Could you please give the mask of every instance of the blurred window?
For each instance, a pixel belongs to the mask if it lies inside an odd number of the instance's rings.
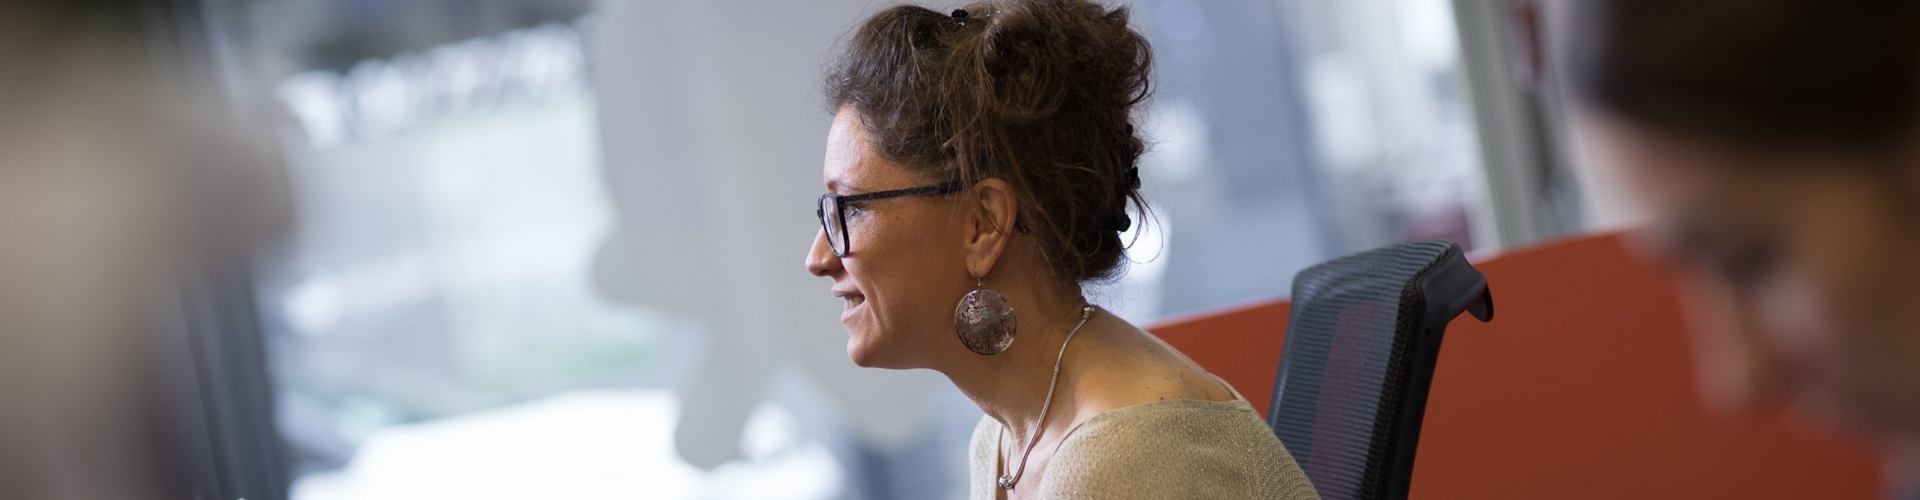
[[[591,281],[595,252],[616,221],[603,175],[597,101],[587,82],[594,54],[586,44],[592,1],[504,2],[473,9],[460,2],[282,2],[207,2],[235,95],[276,118],[297,212],[293,236],[260,258],[257,288],[278,393],[281,427],[297,455],[296,500],[360,498],[856,498],[861,471],[889,466],[835,454],[832,440],[777,405],[760,404],[746,427],[744,461],[701,472],[674,457],[675,381],[703,346],[678,316],[604,299]],[[1452,10],[1447,0],[1144,0],[1132,3],[1136,26],[1154,42],[1159,84],[1143,127],[1153,145],[1141,168],[1158,223],[1139,224],[1130,273],[1092,298],[1137,323],[1285,294],[1299,269],[1342,254],[1405,240],[1446,237],[1473,248],[1469,208],[1484,203],[1473,123],[1466,104]],[[964,472],[897,468],[888,479],[905,483]],[[964,457],[964,441],[943,442],[945,456]],[[769,135],[795,122],[766,119]],[[818,158],[797,158],[782,167],[818,165]],[[795,53],[796,60],[821,60],[822,53]],[[945,497],[965,498],[964,485]]]
[[[278,388],[281,427],[297,456],[293,499],[408,498],[516,499],[555,496],[577,498],[825,498],[840,489],[838,468],[822,444],[802,439],[794,419],[776,407],[760,408],[749,421],[743,443],[750,466],[700,471],[676,458],[670,441],[676,402],[667,388],[675,357],[694,347],[665,333],[675,325],[667,315],[607,300],[593,286],[590,266],[614,221],[602,179],[596,102],[587,82],[586,21],[561,20],[359,60],[340,69],[308,68],[279,80],[268,95],[285,118],[281,144],[297,212],[291,239],[263,254],[257,286]],[[744,481],[769,475],[814,479],[782,482]],[[338,36],[366,36],[348,29]]]
[[[1102,293],[1126,318],[1143,321],[1288,294],[1292,276],[1306,266],[1344,254],[1404,241],[1441,237],[1474,248],[1468,208],[1484,203],[1477,145],[1465,94],[1451,3],[1446,0],[1298,0],[1252,1],[1154,0],[1134,3],[1137,25],[1154,43],[1159,85],[1146,122],[1152,150],[1143,160],[1146,192],[1159,224],[1149,224],[1131,252],[1135,265],[1130,277]]]

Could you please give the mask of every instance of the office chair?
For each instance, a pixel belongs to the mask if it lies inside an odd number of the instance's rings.
[[[1466,261],[1459,247],[1451,242],[1436,240],[1395,245],[1336,259],[1304,270],[1294,279],[1290,317],[1267,421],[1320,493],[1326,500],[1406,499],[1430,382],[1445,327],[1464,310],[1482,321],[1492,320],[1492,299],[1484,275]]]

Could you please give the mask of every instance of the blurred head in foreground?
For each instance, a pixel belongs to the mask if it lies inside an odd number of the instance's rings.
[[[1588,135],[1605,165],[1630,185],[1653,220],[1639,246],[1652,258],[1681,271],[1684,295],[1695,322],[1696,377],[1704,398],[1715,407],[1740,410],[1784,408],[1897,451],[1920,439],[1920,268],[1920,50],[1920,3],[1903,1],[1831,2],[1811,0],[1578,1],[1568,66]]]
[[[0,121],[0,499],[97,499],[192,498],[205,491],[194,443],[191,403],[181,399],[176,377],[193,369],[176,355],[189,350],[180,334],[183,298],[177,295],[189,263],[231,243],[271,208],[239,202],[229,188],[251,186],[245,172],[221,169],[242,165],[217,129],[219,102],[193,99],[154,78],[157,61],[142,50],[135,10],[109,1],[0,3]]]

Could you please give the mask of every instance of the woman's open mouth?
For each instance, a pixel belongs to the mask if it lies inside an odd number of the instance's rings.
[[[837,291],[833,294],[843,299],[844,303],[844,307],[841,319],[843,325],[851,315],[854,309],[865,303],[864,295],[849,291]]]

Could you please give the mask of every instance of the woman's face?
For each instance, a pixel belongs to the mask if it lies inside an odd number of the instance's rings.
[[[1705,399],[1720,406],[1748,410],[1780,405],[1834,426],[1836,430],[1894,446],[1920,435],[1920,213],[1913,208],[1920,205],[1920,170],[1913,163],[1872,165],[1835,154],[1760,154],[1651,133],[1624,123],[1595,121],[1592,136],[1648,210],[1653,224],[1638,240],[1645,253],[1681,272],[1683,296],[1693,319],[1696,378]]]
[[[952,311],[958,299],[973,285],[965,266],[964,226],[952,200],[945,196],[909,196],[851,204],[845,208],[849,247],[845,257],[835,257],[822,231],[816,234],[806,264],[813,275],[833,278],[832,294],[846,300],[840,321],[849,330],[848,354],[856,364],[865,367],[924,368],[939,345],[960,346],[953,336]],[[865,128],[857,114],[844,107],[835,116],[828,138],[823,175],[828,193],[849,195],[918,187],[932,183],[875,154]]]

